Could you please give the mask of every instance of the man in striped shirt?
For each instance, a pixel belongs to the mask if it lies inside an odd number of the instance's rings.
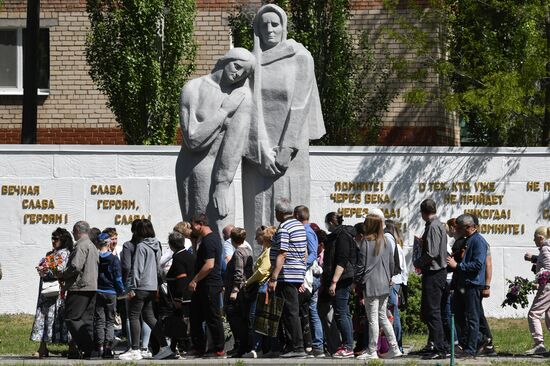
[[[274,292],[285,300],[283,308],[281,320],[288,336],[286,340],[285,353],[280,356],[286,358],[298,358],[305,357],[302,329],[299,314],[299,295],[298,290],[303,283],[306,269],[307,245],[306,231],[303,225],[293,217],[293,207],[288,199],[283,198],[276,203],[276,217],[280,224],[274,236],[270,252],[270,259],[273,270],[269,282],[269,291]]]

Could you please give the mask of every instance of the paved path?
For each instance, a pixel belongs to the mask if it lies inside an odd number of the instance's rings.
[[[155,361],[156,360],[142,360],[135,363],[126,362],[127,366],[131,364],[144,365],[235,365],[242,366],[285,365],[329,365],[333,366],[364,365],[405,365],[409,366],[422,365],[449,365],[450,360],[428,361],[424,361],[417,357],[408,356],[400,359],[388,360],[382,360],[369,363],[355,359],[335,359],[331,358],[319,359],[226,359],[219,360],[205,359],[186,359]],[[59,357],[51,357],[41,360],[20,356],[0,356],[0,365],[111,365],[124,365],[124,361],[116,360],[107,361],[102,359],[81,361],[77,360],[69,360]],[[550,358],[536,357],[480,357],[475,360],[464,362],[457,360],[456,364],[460,366],[467,365],[499,365],[500,362],[510,365],[522,364],[526,366],[541,363],[550,362]]]

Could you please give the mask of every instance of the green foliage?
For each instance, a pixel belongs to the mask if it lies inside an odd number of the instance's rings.
[[[233,40],[233,44],[237,47],[242,47],[252,51],[253,45],[253,27],[252,23],[256,10],[256,8],[247,3],[240,4],[236,7],[235,12],[231,13],[228,18],[228,23],[231,30],[231,35]]]
[[[472,131],[479,131],[471,137],[478,143],[495,146],[502,145],[528,146],[539,144],[544,113],[544,90],[541,86],[541,81],[545,76],[545,65],[548,60],[543,15],[541,2],[501,0],[484,3],[471,0],[463,0],[455,11],[450,25],[454,32],[450,40],[451,54],[450,60],[456,71],[451,75],[452,85],[459,100],[460,111]]]
[[[181,88],[193,70],[196,46],[192,37],[195,12],[195,0],[87,0],[87,10],[91,24],[91,29],[86,42],[86,56],[90,69],[90,75],[99,88],[108,98],[107,105],[113,112],[117,121],[123,130],[127,144],[169,144],[174,142],[179,121],[179,95]]]
[[[467,131],[466,143],[470,144],[494,146],[528,146],[544,144],[543,130],[545,110],[550,108],[550,99],[545,100],[548,75],[545,67],[550,58],[550,4],[544,1],[504,0],[480,1],[476,0],[430,0],[427,6],[411,5],[411,11],[407,14],[400,12],[398,0],[386,0],[385,5],[396,22],[385,31],[388,35],[402,44],[417,57],[407,63],[414,86],[404,97],[407,102],[422,104],[432,101],[440,102],[448,111],[457,111]],[[439,87],[435,88],[425,81],[434,74],[438,77]],[[425,72],[416,73],[412,70],[420,70]]]
[[[314,60],[316,77],[327,134],[316,143],[330,145],[353,145],[376,141],[382,118],[392,100],[398,95],[397,89],[392,88],[391,78],[398,72],[397,62],[390,58],[382,59],[374,57],[374,48],[369,39],[367,30],[359,37],[359,47],[355,47],[353,40],[348,31],[347,25],[350,18],[350,4],[348,0],[316,0],[310,1],[288,0],[273,1],[285,10],[289,19],[289,37],[303,44],[310,52]],[[229,20],[235,45],[251,49],[253,44],[252,20],[257,9],[246,5],[240,5],[234,14],[230,15]],[[365,133],[357,133],[362,129]]]
[[[428,330],[425,324],[421,319],[420,315],[421,301],[421,277],[415,274],[411,273],[408,279],[408,295],[409,293],[407,309],[400,313],[402,326],[404,334],[424,333]]]
[[[512,280],[506,278],[506,283],[508,286],[508,291],[504,300],[501,305],[502,307],[511,306],[515,309],[517,309],[518,305],[522,308],[526,308],[529,304],[529,300],[528,296],[536,291],[535,283],[525,278],[517,276]],[[546,273],[546,280],[548,275]]]

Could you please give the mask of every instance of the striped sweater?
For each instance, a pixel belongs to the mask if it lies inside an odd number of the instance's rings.
[[[305,261],[307,249],[307,237],[304,225],[295,219],[289,219],[280,224],[272,240],[272,245],[270,251],[270,259],[272,268],[275,268],[276,258],[281,250],[287,253],[285,261],[278,277],[278,282],[303,283],[306,269],[306,263]]]

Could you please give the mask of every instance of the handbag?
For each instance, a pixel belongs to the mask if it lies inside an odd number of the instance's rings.
[[[399,288],[398,297],[398,306],[399,310],[403,311],[407,309],[408,305],[408,297],[409,295],[408,286],[404,284],[401,284]]]
[[[265,293],[259,293],[257,299],[255,326],[255,331],[260,334],[270,337],[276,337],[278,332],[278,328],[284,304],[284,299],[276,296],[270,296],[269,290]]]
[[[59,295],[60,291],[60,286],[58,281],[56,280],[57,281],[47,282],[42,282],[42,286],[41,293],[44,297],[56,297]]]

